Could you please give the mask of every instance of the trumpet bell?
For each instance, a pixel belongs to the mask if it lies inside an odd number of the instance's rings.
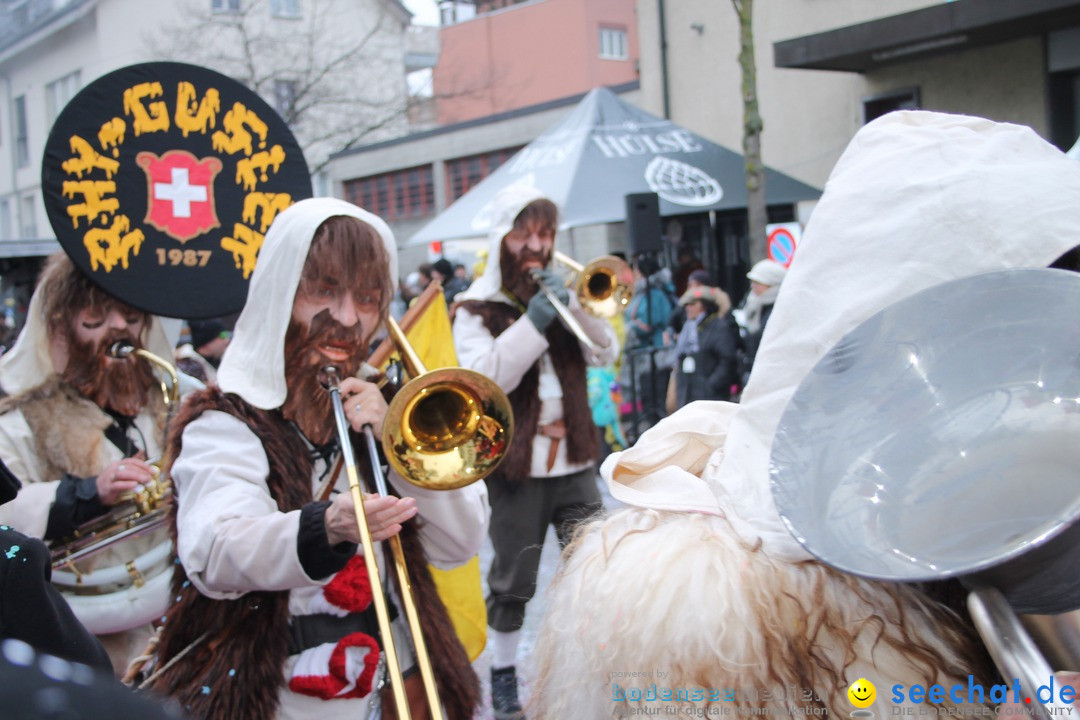
[[[408,383],[394,396],[384,420],[383,443],[389,464],[410,483],[427,489],[450,490],[466,486],[490,474],[500,462],[508,447],[513,431],[512,411],[505,393],[489,379],[478,373],[460,368],[443,368],[428,372]]]
[[[582,307],[595,316],[609,318],[621,313],[629,303],[634,291],[627,263],[614,256],[602,256],[592,261],[578,272],[575,284],[575,292]]]

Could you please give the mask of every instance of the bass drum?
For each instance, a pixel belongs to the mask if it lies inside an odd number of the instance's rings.
[[[173,546],[165,528],[146,535],[118,542],[114,547],[104,550],[70,570],[53,570],[52,581],[65,597],[80,621],[95,635],[116,633],[147,625],[163,616],[168,606],[173,563]]]

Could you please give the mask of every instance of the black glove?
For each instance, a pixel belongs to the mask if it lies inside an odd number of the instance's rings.
[[[557,310],[542,290],[538,290],[528,303],[526,314],[540,333],[544,333],[556,316]],[[541,270],[536,272],[538,282],[547,287],[566,306],[569,301],[569,293],[561,279],[549,271]]]

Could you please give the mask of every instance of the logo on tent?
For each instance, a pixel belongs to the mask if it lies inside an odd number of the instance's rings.
[[[644,174],[645,179],[650,189],[669,202],[686,206],[701,207],[714,204],[722,198],[723,192],[718,181],[697,167],[662,156],[658,156],[649,162]]]

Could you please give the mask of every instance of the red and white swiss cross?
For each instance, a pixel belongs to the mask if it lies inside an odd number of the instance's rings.
[[[159,157],[150,151],[139,152],[135,162],[146,171],[148,185],[146,222],[167,235],[183,243],[207,231],[221,226],[215,208],[213,187],[215,178],[223,166],[221,160],[214,156],[198,159],[188,151],[170,150]]]

